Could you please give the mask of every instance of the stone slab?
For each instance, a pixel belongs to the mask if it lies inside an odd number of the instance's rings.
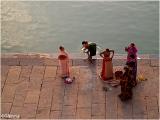
[[[40,95],[39,103],[38,107],[41,108],[51,108],[52,100],[53,93],[53,89],[51,88],[45,88],[47,89],[42,89]]]
[[[23,95],[18,95],[16,94],[14,98],[13,105],[14,106],[18,107],[22,107],[24,104],[25,96]]]
[[[40,91],[39,90],[36,90],[32,91],[28,91],[27,95],[25,99],[25,103],[30,104],[38,104],[40,93]]]
[[[1,103],[1,114],[9,114],[11,110],[12,104],[13,103]]]
[[[1,95],[2,99],[1,97],[1,102],[6,102],[4,103],[13,102],[13,100],[14,98],[17,85],[15,84],[8,84],[10,85],[6,85],[5,84],[4,89],[2,93],[2,97]]]
[[[24,106],[22,112],[21,118],[28,119],[35,119],[36,118],[36,114],[37,106],[36,104],[24,104]]]
[[[104,116],[105,118],[105,104],[92,104],[92,116]]]
[[[78,108],[76,114],[76,118],[79,119],[91,119],[91,108]]]
[[[63,106],[62,112],[62,116],[75,116],[76,114],[76,110],[75,106]]]
[[[54,78],[56,76],[57,68],[58,67],[48,66],[47,66],[45,70],[44,78]]]
[[[61,113],[63,112],[59,111],[51,111],[50,115],[50,119],[60,119],[61,117]]]
[[[36,119],[49,119],[50,117],[49,118],[50,112],[50,108],[38,108],[36,115]]]
[[[6,80],[6,84],[10,84],[13,83],[11,84],[16,83],[20,82],[19,78],[21,70],[21,66],[11,66],[9,70],[8,75]]]
[[[31,78],[43,78],[45,70],[45,67],[43,66],[33,66],[32,71],[30,77]]]

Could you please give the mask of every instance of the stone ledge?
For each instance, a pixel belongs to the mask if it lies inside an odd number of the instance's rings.
[[[58,66],[57,54],[53,54],[35,53],[6,53],[1,55],[1,64],[3,65],[16,66],[14,65],[19,66],[33,65],[42,66]],[[154,67],[159,66],[159,57],[155,56],[157,55],[153,55],[143,54],[145,55],[140,55],[138,56],[142,59],[138,59],[138,64],[141,65],[149,65]],[[89,64],[86,59],[86,56],[83,54],[78,54],[74,53],[70,55],[70,65],[73,66],[88,66]],[[116,66],[125,65],[126,57],[126,55],[124,54],[116,54],[114,57],[113,61],[113,65]],[[99,67],[102,63],[102,58],[98,57],[94,57],[95,62]]]
[[[57,58],[58,54],[56,53],[2,53],[1,56],[1,58],[51,58],[53,59]],[[69,55],[71,59],[83,59],[87,58],[87,55],[86,55],[82,53],[70,53]],[[140,57],[142,59],[158,59],[159,57],[159,55],[155,54],[139,54],[138,57]],[[126,59],[126,54],[115,54],[114,57],[114,59]],[[101,58],[98,54],[96,57],[92,57],[95,59],[101,59]]]

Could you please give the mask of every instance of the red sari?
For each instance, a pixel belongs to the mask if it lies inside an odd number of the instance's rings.
[[[103,60],[102,67],[101,78],[104,80],[112,79],[113,77],[113,68],[112,59],[110,58],[104,58]]]

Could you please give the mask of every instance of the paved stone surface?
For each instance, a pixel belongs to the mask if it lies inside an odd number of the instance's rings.
[[[55,60],[51,64],[49,59],[45,59],[41,62],[36,63],[36,60],[42,56],[38,55],[19,55],[17,60],[24,59],[18,63],[15,56],[14,55],[15,60],[9,63],[9,55],[4,57],[8,59],[6,62],[3,58],[1,69],[1,93],[2,97],[1,106],[2,114],[13,114],[20,115],[20,118],[45,119],[60,119],[64,118],[73,119],[144,119],[158,119],[159,117],[159,67],[158,60],[154,59],[155,60],[146,59],[148,60],[141,60],[138,64],[138,74],[141,74],[149,80],[139,82],[138,84],[133,90],[133,99],[125,102],[120,101],[120,100],[117,96],[120,92],[120,86],[115,88],[111,86],[112,90],[105,92],[102,89],[103,86],[109,86],[99,79],[98,75],[101,70],[101,61],[95,62],[95,64],[88,64],[85,60],[71,61],[71,76],[76,78],[73,84],[64,84],[63,80],[60,77],[60,71]],[[114,71],[123,69],[123,60],[119,61],[119,63],[114,60]],[[31,59],[36,59],[33,63]],[[26,60],[23,58],[28,58]]]
[[[76,117],[78,119],[91,119],[92,118],[91,115],[92,117],[91,112],[91,108],[77,108]]]

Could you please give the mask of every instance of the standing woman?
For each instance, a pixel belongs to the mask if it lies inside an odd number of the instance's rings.
[[[58,58],[60,66],[61,76],[63,78],[69,77],[70,76],[69,65],[69,58],[67,53],[64,48],[65,47],[60,46],[59,48],[60,52]]]
[[[135,87],[137,83],[136,79],[137,75],[137,54],[138,50],[135,44],[133,43],[131,43],[130,46],[126,47],[125,50],[128,54],[127,56],[127,60],[126,64],[128,65],[132,64],[132,70],[133,68],[132,73],[134,85]]]
[[[136,61],[137,63],[137,54],[138,50],[135,44],[133,43],[132,43],[127,47],[125,47],[125,51],[128,53],[127,56],[127,63],[131,62],[132,61]],[[132,57],[133,55],[134,57],[135,58]]]
[[[114,55],[114,50],[112,50],[106,49],[106,50],[100,53],[100,56],[103,58],[102,69],[100,77],[105,81],[106,80],[114,78],[113,77],[113,70],[112,59]],[[112,56],[111,54],[112,52]]]

